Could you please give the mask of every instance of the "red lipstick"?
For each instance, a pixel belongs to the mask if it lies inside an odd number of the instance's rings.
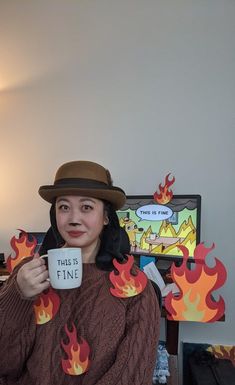
[[[85,233],[81,231],[68,231],[68,235],[71,237],[75,238],[79,237]]]

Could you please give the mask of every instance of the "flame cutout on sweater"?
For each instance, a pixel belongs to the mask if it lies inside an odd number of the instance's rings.
[[[135,276],[131,272],[134,262],[134,258],[132,255],[128,255],[128,260],[124,263],[119,263],[115,258],[113,261],[114,266],[118,271],[117,275],[113,270],[109,276],[110,280],[114,287],[115,288],[110,288],[110,291],[113,296],[121,298],[126,298],[135,296],[141,293],[145,288],[147,284],[147,278],[144,272],[138,270]]]
[[[33,305],[36,319],[36,324],[41,325],[46,323],[50,321],[54,318],[58,311],[60,306],[60,298],[58,294],[50,287],[48,290],[46,290],[35,300]]]
[[[65,331],[67,335],[69,340],[68,344],[65,344],[61,339],[61,344],[67,356],[67,359],[62,359],[62,367],[65,374],[76,376],[80,375],[88,371],[90,364],[89,356],[90,354],[90,348],[87,342],[80,336],[80,344],[78,341],[77,335],[77,331],[74,324],[72,322],[72,332],[69,331],[67,325],[65,325]]]

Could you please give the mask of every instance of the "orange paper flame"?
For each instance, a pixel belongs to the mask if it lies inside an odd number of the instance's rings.
[[[220,319],[224,315],[225,306],[223,298],[219,297],[218,301],[213,300],[211,295],[212,291],[217,289],[223,285],[226,280],[227,275],[224,265],[215,257],[216,265],[211,268],[205,264],[205,259],[208,253],[214,248],[214,243],[211,248],[206,248],[203,243],[196,246],[194,253],[195,265],[193,270],[189,270],[187,266],[187,261],[189,254],[188,249],[184,246],[178,246],[182,251],[184,257],[182,265],[177,268],[173,262],[171,270],[172,279],[180,289],[181,293],[179,297],[175,298],[172,293],[172,292],[168,294],[165,300],[165,306],[168,312],[168,319],[173,320],[207,322],[214,322]]]
[[[73,323],[72,324],[73,330],[70,332],[68,329],[67,325],[65,325],[65,329],[66,333],[69,338],[69,344],[65,344],[62,340],[61,344],[68,357],[68,360],[62,359],[62,366],[65,373],[71,375],[79,375],[84,373],[88,370],[90,363],[89,357],[90,349],[88,343],[82,338],[80,338],[81,342],[82,343],[78,343],[77,338],[77,332],[75,327]]]
[[[28,235],[25,231],[21,230],[18,230],[21,232],[19,238],[13,237],[12,238],[10,242],[11,246],[15,252],[15,257],[13,258],[10,254],[6,262],[7,270],[11,273],[15,267],[17,265],[25,258],[33,255],[37,244],[37,240],[33,237],[33,241],[29,241]]]
[[[235,346],[229,346],[217,345],[213,345],[215,346],[210,346],[207,350],[211,352],[216,358],[223,359],[227,359],[231,361],[234,367],[235,367]]]
[[[167,179],[170,175],[170,173],[166,175],[165,180],[165,184],[163,187],[160,183],[159,186],[160,193],[158,195],[157,191],[155,192],[153,197],[156,202],[163,205],[169,203],[172,198],[173,194],[173,192],[168,188],[175,182],[175,178],[173,176],[172,180]]]
[[[54,318],[60,306],[60,298],[56,292],[51,288],[49,288],[49,289],[45,291],[35,300],[34,305],[33,305],[37,324],[44,324],[48,322],[53,318]]]
[[[111,294],[117,297],[123,298],[135,296],[142,292],[146,286],[147,282],[147,277],[142,271],[138,271],[135,276],[131,274],[131,269],[133,265],[134,261],[134,257],[130,254],[126,263],[120,264],[115,258],[113,261],[114,267],[118,270],[119,274],[115,274],[113,270],[109,276],[114,288],[110,288]]]

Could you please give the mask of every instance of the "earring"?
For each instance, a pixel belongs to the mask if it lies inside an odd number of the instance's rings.
[[[109,223],[109,218],[107,216],[104,220],[104,225],[108,225]]]

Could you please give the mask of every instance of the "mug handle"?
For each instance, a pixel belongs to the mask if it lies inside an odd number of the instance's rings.
[[[38,258],[47,258],[48,256],[48,254],[43,254],[45,255],[42,255]],[[48,278],[45,280],[50,282],[50,278]],[[48,267],[48,266],[47,265],[47,267]]]

